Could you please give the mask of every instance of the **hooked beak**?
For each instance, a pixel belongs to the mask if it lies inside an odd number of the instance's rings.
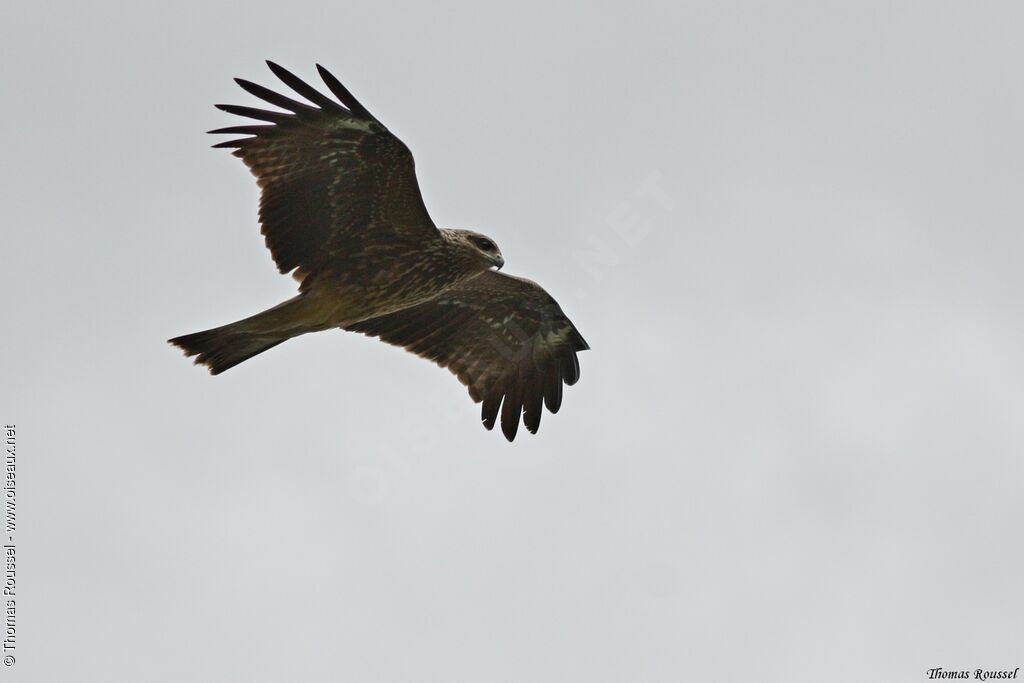
[[[495,257],[493,262],[497,270],[501,270],[504,264],[504,260],[502,256],[499,255]]]

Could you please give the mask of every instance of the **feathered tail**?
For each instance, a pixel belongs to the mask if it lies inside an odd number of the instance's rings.
[[[240,321],[208,330],[185,335],[168,340],[172,344],[184,350],[187,357],[196,356],[194,363],[205,365],[214,376],[293,337],[322,327],[309,325],[303,318],[305,298],[301,294],[272,308]]]

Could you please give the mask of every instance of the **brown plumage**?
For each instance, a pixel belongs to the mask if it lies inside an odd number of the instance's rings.
[[[403,347],[452,371],[468,388],[473,401],[481,402],[484,427],[492,429],[500,413],[503,434],[512,441],[521,419],[529,431],[537,432],[544,403],[553,414],[561,406],[562,384],[574,385],[579,376],[578,352],[590,348],[556,303],[537,283],[494,272],[505,263],[493,240],[469,230],[437,229],[427,212],[418,188],[411,152],[320,65],[318,71],[337,102],[270,61],[272,73],[310,103],[300,102],[245,80],[235,79],[243,89],[286,112],[217,104],[223,111],[262,121],[267,124],[235,126],[210,131],[246,136],[213,145],[230,149],[249,167],[261,188],[260,220],[265,241],[281,273],[291,272],[300,283],[299,295],[255,316],[214,329],[170,339],[216,375],[292,337],[333,327],[360,332]]]

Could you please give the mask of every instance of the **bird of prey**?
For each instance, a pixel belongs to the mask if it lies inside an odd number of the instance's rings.
[[[421,198],[410,150],[379,121],[325,68],[316,66],[333,99],[269,60],[270,71],[306,101],[299,101],[243,79],[234,79],[244,90],[283,111],[217,104],[222,111],[263,122],[217,129],[209,132],[240,136],[213,146],[229,149],[247,165],[261,189],[259,218],[267,246],[281,274],[291,272],[299,284],[299,295],[260,313],[228,325],[168,340],[216,375],[297,335],[336,328],[362,333],[404,348],[449,369],[467,387],[474,402],[482,403],[482,424],[490,431],[500,414],[502,433],[512,442],[521,421],[532,434],[539,428],[543,404],[554,414],[562,403],[562,384],[574,385],[579,377],[578,352],[590,348],[555,300],[534,281],[497,273],[505,262],[494,240],[471,230],[436,228]]]

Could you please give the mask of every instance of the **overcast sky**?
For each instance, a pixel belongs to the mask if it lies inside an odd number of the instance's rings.
[[[927,670],[1023,667],[1024,311],[1021,304],[1024,209],[1024,12],[1019,3],[620,3],[515,3],[498,12],[475,3],[255,2],[224,3],[6,3],[0,38],[0,205],[2,309],[0,420],[18,424],[18,660],[0,679],[32,681],[816,681],[923,681]],[[193,366],[165,339],[242,318],[292,295],[294,281],[277,274],[256,225],[257,189],[247,170],[203,131],[236,123],[213,103],[254,104],[230,79],[237,76],[277,87],[267,57],[313,82],[320,61],[413,150],[426,204],[438,225],[478,229],[497,240],[509,272],[541,282],[592,344],[559,413],[512,444],[479,426],[479,408],[449,373],[390,346],[339,330],[297,338],[216,378]]]

